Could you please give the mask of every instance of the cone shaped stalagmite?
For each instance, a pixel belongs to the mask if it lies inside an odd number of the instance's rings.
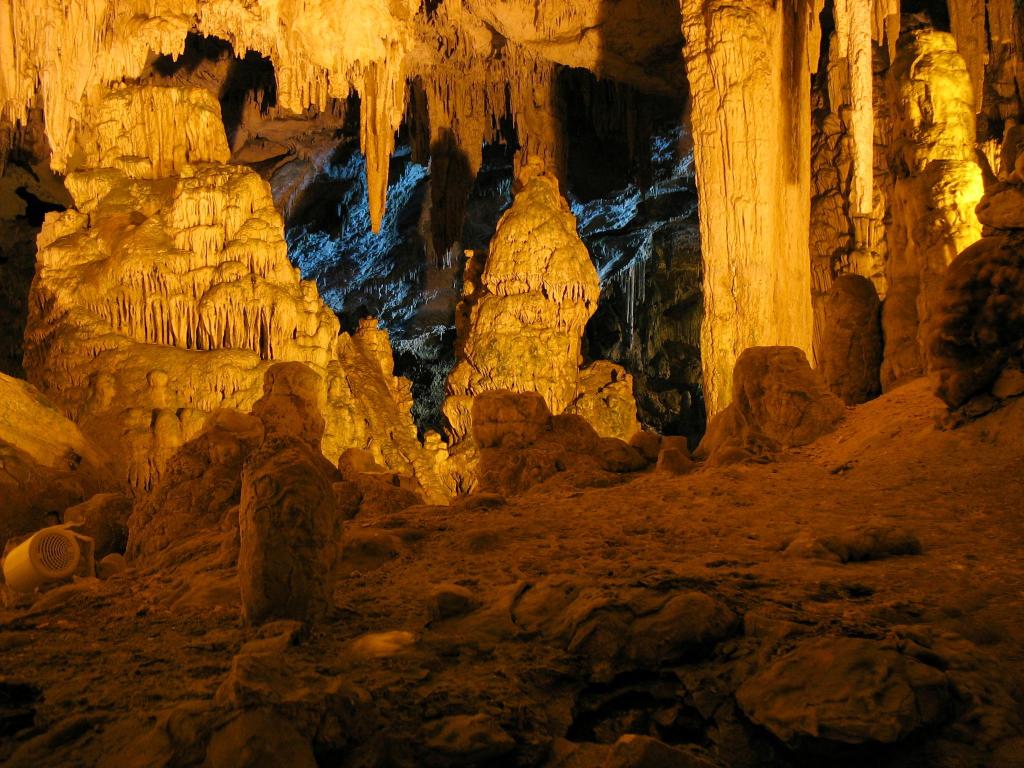
[[[473,396],[492,390],[539,393],[554,415],[570,409],[581,394],[582,337],[587,322],[596,310],[600,291],[598,274],[576,230],[576,222],[553,177],[540,171],[542,164],[529,163],[521,178],[522,187],[510,209],[503,215],[482,266],[483,255],[473,255],[466,267],[466,293],[461,308],[459,361],[448,379],[449,398],[443,407],[455,442],[470,434]],[[583,408],[601,434],[605,423],[624,421],[589,404]],[[625,409],[634,415],[625,428],[635,427],[635,404],[629,390]],[[629,439],[633,434],[619,434],[613,429],[614,436]]]

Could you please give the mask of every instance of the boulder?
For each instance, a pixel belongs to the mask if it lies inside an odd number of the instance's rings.
[[[486,765],[507,755],[515,749],[516,743],[491,717],[483,713],[474,715],[454,715],[429,724],[425,728],[426,733],[425,746],[432,752],[445,757],[453,765]]]
[[[1006,367],[1020,368],[1024,338],[1024,233],[984,238],[966,249],[950,264],[938,302],[928,348],[930,367],[937,380],[936,394],[952,408],[958,408],[974,397],[989,392]]]
[[[1024,229],[1024,186],[1014,183],[999,182],[989,187],[975,210],[979,221],[984,226],[999,229]]]
[[[821,542],[826,549],[834,553],[842,563],[868,561],[903,555],[916,555],[922,553],[922,546],[918,537],[914,532],[904,528],[891,526],[854,526],[836,534],[822,538]]]
[[[97,577],[105,580],[125,571],[127,567],[126,562],[122,554],[117,553],[110,553],[104,557],[97,563],[96,570]]]
[[[688,454],[676,448],[665,448],[661,450],[657,460],[657,467],[658,471],[674,475],[682,475],[687,474],[695,469],[695,464]]]
[[[502,447],[513,448],[535,443],[551,426],[551,414],[543,397],[536,393],[514,393],[502,390],[483,392],[474,398],[472,413],[473,436],[480,448]]]
[[[474,405],[474,436],[480,448],[475,472],[479,490],[508,497],[520,493],[563,472],[577,486],[614,483],[614,475],[641,470],[648,464],[639,450],[616,438],[602,438],[584,418],[575,414],[550,415],[542,398],[532,393],[488,392],[476,397]]]
[[[269,367],[264,377],[263,396],[253,405],[252,414],[263,423],[268,438],[279,437],[294,437],[319,449],[325,430],[325,424],[320,405],[323,389],[321,378],[307,365],[297,362],[282,362]]]
[[[432,621],[440,621],[465,615],[472,612],[481,606],[481,601],[469,590],[457,584],[441,584],[434,588],[431,593],[428,604],[428,613]]]
[[[829,391],[820,375],[811,369],[802,350],[793,347],[754,347],[743,351],[736,364],[733,377],[733,403],[709,422],[707,433],[697,452],[698,457],[711,459],[714,463],[805,445],[832,431],[844,417],[845,409],[841,400]]]
[[[98,560],[109,554],[125,552],[128,538],[128,522],[132,509],[132,502],[127,496],[117,493],[95,495],[87,501],[69,508],[64,513],[64,523],[75,522],[80,523],[75,529],[76,533],[92,538],[95,546],[94,556]]]
[[[874,285],[867,278],[854,274],[846,274],[836,278],[825,302],[825,322],[821,347],[820,370],[830,390],[848,405],[860,404],[877,396],[881,391],[880,373],[883,351],[881,324],[881,303]]]
[[[242,469],[246,461],[262,442],[265,428],[257,417],[225,409],[210,414],[199,435],[179,448],[167,462],[161,477],[153,491],[138,500],[129,519],[128,558],[133,559],[152,556],[166,549],[181,538],[206,529],[219,529],[221,522],[240,502]]]
[[[850,744],[878,743],[889,744],[901,740],[920,728],[940,721],[945,715],[950,702],[950,690],[946,674],[881,643],[868,639],[826,637],[807,640],[743,683],[736,693],[737,702],[748,718],[791,746],[797,746],[805,739],[821,740]]]
[[[633,378],[620,366],[604,360],[593,363],[580,371],[576,398],[566,411],[584,418],[600,436],[628,441],[641,432],[641,426],[637,420],[636,403],[633,392]]]
[[[331,475],[324,468],[331,468],[317,449],[297,437],[268,439],[246,463],[242,476],[241,504],[239,513],[240,543],[238,570],[244,616],[251,624],[277,618],[304,620],[315,619],[325,614],[331,605],[341,547],[342,523],[337,511]]]
[[[648,462],[657,462],[662,445],[662,437],[655,432],[649,431],[639,431],[630,439],[629,443],[641,453]]]
[[[29,534],[41,528],[58,523],[61,513],[70,506],[78,504],[101,492],[115,490],[118,486],[112,475],[107,458],[81,430],[61,413],[32,386],[20,380],[0,373],[0,510],[0,550],[8,539]]]
[[[683,592],[673,597],[655,613],[637,618],[631,627],[630,638],[625,649],[625,657],[641,666],[650,667],[705,656],[717,643],[734,634],[739,625],[738,617],[723,603],[705,594],[697,592]]]

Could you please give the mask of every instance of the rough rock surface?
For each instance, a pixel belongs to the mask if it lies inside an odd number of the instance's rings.
[[[918,728],[935,723],[947,715],[951,702],[948,678],[942,670],[877,642],[858,638],[822,638],[806,641],[742,684],[736,695],[741,708],[752,721],[766,728],[783,741],[791,743],[803,737],[853,744],[869,742],[892,743],[904,738]]]
[[[63,516],[63,522],[76,522],[81,524],[75,527],[76,533],[92,538],[95,546],[94,555],[97,561],[109,554],[123,554],[127,548],[128,534],[128,522],[132,509],[132,502],[130,498],[120,493],[105,493],[95,495],[86,501],[65,510]]]
[[[331,607],[337,567],[341,552],[341,519],[337,513],[330,474],[324,470],[324,459],[316,447],[297,438],[271,437],[247,460],[241,479],[241,497],[239,513],[240,545],[238,568],[243,610],[246,621],[256,624],[275,619],[309,620],[322,617]]]
[[[450,426],[450,437],[457,442],[470,433],[473,397],[491,389],[540,393],[552,413],[558,415],[570,407],[577,395],[584,327],[596,309],[599,292],[598,274],[576,230],[576,221],[559,190],[557,180],[532,168],[527,170],[523,188],[499,223],[483,265],[468,263],[466,296],[460,309],[464,317],[460,331],[459,361],[447,380],[449,396],[443,409]],[[584,405],[585,410],[609,428],[607,409]],[[619,400],[633,394],[616,391]],[[628,403],[621,410],[630,411]],[[636,412],[632,402],[632,419]]]
[[[402,541],[400,555],[343,576],[333,597],[339,610],[305,632],[295,623],[241,624],[237,572],[217,560],[206,532],[188,534],[194,546],[154,570],[139,563],[121,576],[48,592],[28,607],[0,607],[0,652],[6,673],[0,722],[13,729],[0,742],[0,760],[16,768],[53,764],[199,764],[230,736],[217,735],[244,712],[269,712],[248,723],[289,723],[275,734],[236,725],[258,745],[295,732],[286,742],[294,754],[341,755],[358,765],[451,765],[480,745],[516,744],[493,763],[596,768],[619,742],[652,739],[713,765],[817,765],[834,757],[891,768],[920,764],[982,768],[1013,764],[1024,730],[1016,689],[1022,670],[1024,572],[1019,555],[1023,400],[953,431],[935,428],[944,406],[921,380],[853,409],[835,432],[769,466],[700,467],[683,478],[655,472],[621,478],[617,485],[578,487],[556,476],[515,497],[365,514],[345,524],[348,532],[383,531]],[[774,689],[756,700],[774,714],[784,710],[786,727],[802,727],[813,706],[830,715],[823,722],[855,738],[908,734],[881,747],[799,735],[785,742],[744,716],[735,695],[748,681],[788,669],[787,654],[835,642],[865,644],[864,667],[810,665],[786,674],[794,687]],[[846,540],[852,522],[863,529],[899,526],[918,534],[921,554],[868,561],[791,558],[782,547],[805,532]],[[197,601],[193,584],[215,576],[233,590],[233,602]],[[439,621],[430,606],[435,590],[473,596]],[[434,736],[485,733],[453,755]],[[743,623],[703,633],[725,608]],[[663,644],[679,660],[662,665],[662,651],[629,651]],[[928,684],[936,672],[947,681],[946,695]],[[930,703],[955,702],[934,718]],[[841,690],[857,694],[841,702],[828,697]]]
[[[66,508],[84,501],[97,493],[117,488],[105,455],[75,424],[67,419],[33,387],[25,382],[0,373],[0,507],[4,508],[0,520],[0,548],[10,537],[23,535],[58,521]]]
[[[535,393],[516,393],[498,390],[487,392],[474,399],[472,416],[474,428],[473,437],[479,453],[475,474],[475,489],[485,493],[496,493],[506,496],[524,491],[557,475],[563,475],[568,481],[582,486],[614,483],[616,474],[634,472],[644,468],[648,462],[638,450],[616,438],[602,438],[581,416],[570,414],[552,416],[543,399]]]
[[[637,417],[637,411],[633,388],[633,378],[622,367],[606,361],[598,361],[581,370],[577,386],[577,395],[567,410],[582,417],[603,437],[614,437],[628,442],[642,430]]]
[[[699,449],[699,455],[721,461],[728,461],[807,444],[832,431],[845,415],[845,409],[841,401],[827,389],[820,375],[811,369],[802,351],[792,347],[760,347],[746,350],[737,361],[733,379],[733,403],[709,424],[708,432]]]
[[[952,408],[961,407],[972,397],[988,392],[1006,367],[1021,369],[1024,356],[1024,239],[1019,232],[984,239],[962,252],[951,265],[936,309],[929,351],[930,364],[938,379],[937,393]]]
[[[253,406],[253,415],[263,424],[263,442],[245,462],[240,481],[238,570],[243,613],[248,622],[256,624],[275,619],[309,620],[321,617],[330,609],[341,549],[342,519],[338,513],[334,485],[337,473],[320,451],[324,428],[317,401],[321,389],[317,375],[302,363],[280,363],[267,370],[263,397]]]
[[[881,304],[872,281],[858,275],[847,274],[836,277],[825,304],[823,337],[819,357],[819,369],[831,391],[848,405],[860,404],[878,395],[881,391],[880,376],[883,348],[880,320]]]

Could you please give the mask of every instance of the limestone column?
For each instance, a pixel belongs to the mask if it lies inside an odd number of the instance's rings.
[[[733,365],[744,348],[761,345],[792,345],[811,355],[812,327],[809,239],[810,195],[810,73],[817,65],[820,31],[817,26],[820,0],[681,0],[684,51],[691,90],[694,151],[699,196],[704,273],[705,317],[702,332],[702,355],[708,415],[721,411],[729,403]]]

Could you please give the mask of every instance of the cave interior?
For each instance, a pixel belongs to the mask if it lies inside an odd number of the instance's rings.
[[[14,0],[0,1],[0,764],[7,766],[202,766],[212,768],[732,768],[837,766],[1024,768],[1024,5],[1014,0]]]

